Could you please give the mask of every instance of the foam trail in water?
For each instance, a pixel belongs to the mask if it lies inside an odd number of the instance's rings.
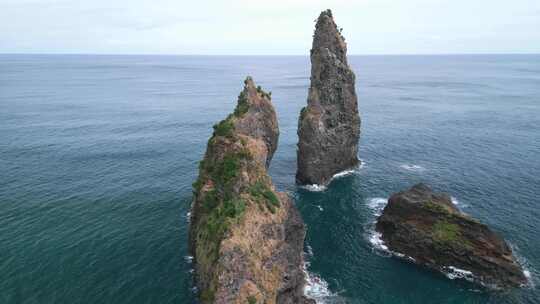
[[[401,168],[408,171],[418,172],[422,172],[426,170],[424,167],[418,165],[408,164],[403,164],[399,166]]]
[[[371,198],[367,200],[367,206],[371,211],[373,216],[372,220],[369,224],[369,227],[366,229],[367,233],[367,238],[368,242],[372,245],[375,250],[388,256],[394,256],[408,260],[413,262],[416,260],[411,257],[401,253],[390,250],[382,238],[382,234],[376,231],[375,227],[377,218],[381,215],[389,200],[385,198]]]
[[[527,280],[527,283],[522,287],[527,287],[534,288],[536,287],[536,283],[535,276],[531,273],[531,269],[534,274],[538,274],[531,266],[529,262],[520,254],[520,249],[515,245],[511,243],[509,243],[510,248],[511,247],[512,251],[518,262],[521,266],[523,270],[523,273]]]
[[[329,183],[335,179],[336,179],[347,176],[353,174],[358,173],[358,170],[364,167],[364,161],[361,160],[359,165],[357,168],[344,170],[333,175],[329,182]],[[315,184],[310,184],[312,185],[307,185],[301,186],[301,188],[314,192],[322,192],[326,190],[327,190],[327,186]]]

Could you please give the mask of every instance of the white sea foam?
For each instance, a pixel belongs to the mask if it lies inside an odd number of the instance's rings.
[[[359,159],[359,163],[360,162],[358,166],[358,169],[363,169],[365,167],[366,163],[363,159]]]
[[[410,164],[403,164],[399,166],[401,168],[408,171],[418,172],[422,172],[426,170],[424,167],[418,165]]]
[[[463,203],[457,199],[458,198],[452,196],[451,199],[451,201],[456,207],[461,208],[465,208],[469,206],[468,204]]]
[[[522,286],[523,287],[527,287],[534,288],[536,287],[537,279],[533,274],[537,274],[537,273],[534,268],[533,270],[531,267],[530,263],[520,254],[520,248],[515,245],[511,243],[509,243],[510,246],[514,255],[521,266],[523,270],[523,273],[526,279],[527,279],[527,283]],[[531,268],[532,272],[531,274]]]
[[[402,253],[396,252],[389,249],[382,238],[382,234],[375,230],[375,226],[377,218],[381,215],[383,210],[388,203],[388,199],[384,198],[371,198],[367,200],[367,205],[372,212],[373,216],[373,220],[369,224],[367,228],[367,240],[377,252],[382,253],[386,256],[393,256],[413,262],[415,262],[415,259]]]
[[[309,191],[316,192],[322,192],[326,190],[327,188],[326,186],[322,185],[313,184],[311,185],[305,185],[301,187]]]
[[[446,266],[448,267],[443,267],[445,274],[448,278],[453,280],[456,279],[464,279],[471,282],[475,280],[475,278],[472,272],[467,270],[460,269],[454,266]]]
[[[193,260],[193,256],[184,256],[184,259],[186,263],[191,264]]]
[[[306,252],[304,253],[304,257],[305,261],[303,267],[303,271],[305,275],[306,281],[304,288],[304,295],[309,298],[315,300],[316,304],[342,303],[346,303],[338,294],[331,291],[327,282],[318,275],[308,271],[309,264],[308,259],[313,256],[313,252],[311,246],[306,245]]]
[[[307,245],[306,246],[306,251],[307,249],[306,253],[307,257],[312,257],[313,255],[313,251],[311,246]]]
[[[326,303],[326,299],[335,295],[330,291],[327,282],[318,276],[304,269],[306,278],[306,284],[304,287],[304,294],[305,296],[314,300],[318,303]]]
[[[362,168],[365,162],[361,161],[360,165],[356,168],[345,170],[337,173],[332,176],[328,183],[328,184],[334,180],[337,179],[344,177],[349,175],[358,173],[358,170]],[[301,187],[301,188],[314,192],[322,192],[328,189],[326,185],[310,184],[312,185],[305,185]]]
[[[368,207],[372,210],[373,214],[377,217],[381,215],[383,210],[386,205],[388,201],[386,198],[369,198],[367,203]]]
[[[354,169],[348,169],[350,170],[345,170],[341,172],[337,173],[336,174],[332,176],[331,180],[332,180],[346,176],[350,175],[355,173],[357,171]]]
[[[376,249],[389,253],[391,252],[389,250],[382,239],[382,234],[378,232],[373,229],[369,234],[369,241],[372,246]]]

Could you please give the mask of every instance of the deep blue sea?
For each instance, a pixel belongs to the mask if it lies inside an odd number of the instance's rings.
[[[350,56],[350,62],[357,75],[357,90],[362,121],[360,148],[361,167],[348,175],[335,179],[325,191],[314,192],[294,186],[298,113],[306,101],[310,70],[309,57],[102,56],[77,55],[0,55],[0,303],[196,303],[187,248],[187,218],[191,200],[191,186],[214,124],[232,111],[247,74],[265,89],[270,90],[278,114],[281,133],[278,148],[269,172],[278,188],[292,195],[308,226],[306,249],[312,286],[307,290],[322,303],[540,303],[540,96],[540,55],[410,56]],[[388,256],[373,244],[373,222],[391,193],[407,188],[418,182],[426,182],[441,191],[449,192],[460,209],[484,222],[507,239],[532,279],[529,287],[503,294],[486,292],[459,280],[453,280]]]

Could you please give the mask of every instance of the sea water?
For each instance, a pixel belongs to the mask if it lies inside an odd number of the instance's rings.
[[[202,158],[213,125],[232,111],[246,75],[254,76],[256,83],[272,93],[280,128],[279,146],[269,171],[277,188],[292,195],[307,225],[306,252],[308,279],[306,293],[324,303],[540,303],[540,292],[536,287],[540,271],[540,55],[352,56],[348,58],[357,76],[357,90],[362,122],[359,154],[363,166],[336,179],[327,187],[304,188],[295,186],[297,121],[300,110],[306,103],[310,69],[309,57],[109,56],[77,55],[0,55],[0,303],[196,303],[192,265],[187,246],[188,214],[192,197],[191,185],[197,175],[197,164]],[[428,183],[437,190],[449,192],[460,209],[490,226],[510,243],[530,277],[530,286],[503,294],[486,292],[464,280],[452,280],[387,253],[372,227],[390,195],[420,182]]]

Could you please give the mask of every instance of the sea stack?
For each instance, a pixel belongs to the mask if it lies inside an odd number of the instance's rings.
[[[208,143],[204,159],[200,162],[198,179],[194,184],[194,197],[191,214],[190,245],[195,264],[196,280],[201,303],[315,303],[303,297],[305,279],[303,269],[303,243],[305,235],[305,227],[299,214],[288,195],[276,191],[267,172],[272,157],[277,147],[279,133],[276,115],[269,94],[255,85],[252,79],[248,77],[243,90],[240,94],[236,108],[227,118],[214,126],[214,132]]]
[[[298,184],[305,185],[309,184],[326,185],[336,173],[358,166],[358,145],[360,133],[360,119],[355,88],[355,75],[348,64],[346,55],[347,46],[341,32],[337,27],[333,19],[332,12],[328,10],[322,12],[317,20],[311,52],[311,83],[308,95],[307,106],[302,109],[299,117],[298,130],[299,141],[297,155],[297,166],[296,180]]]
[[[443,273],[452,278],[462,278],[482,285],[491,289],[505,289],[522,286],[527,283],[523,270],[513,255],[512,250],[504,240],[493,232],[485,225],[458,210],[453,204],[449,195],[444,193],[434,193],[427,185],[419,184],[406,191],[399,192],[392,195],[376,225],[376,230],[382,234],[382,238],[387,248],[400,256],[405,256],[415,263]]]

